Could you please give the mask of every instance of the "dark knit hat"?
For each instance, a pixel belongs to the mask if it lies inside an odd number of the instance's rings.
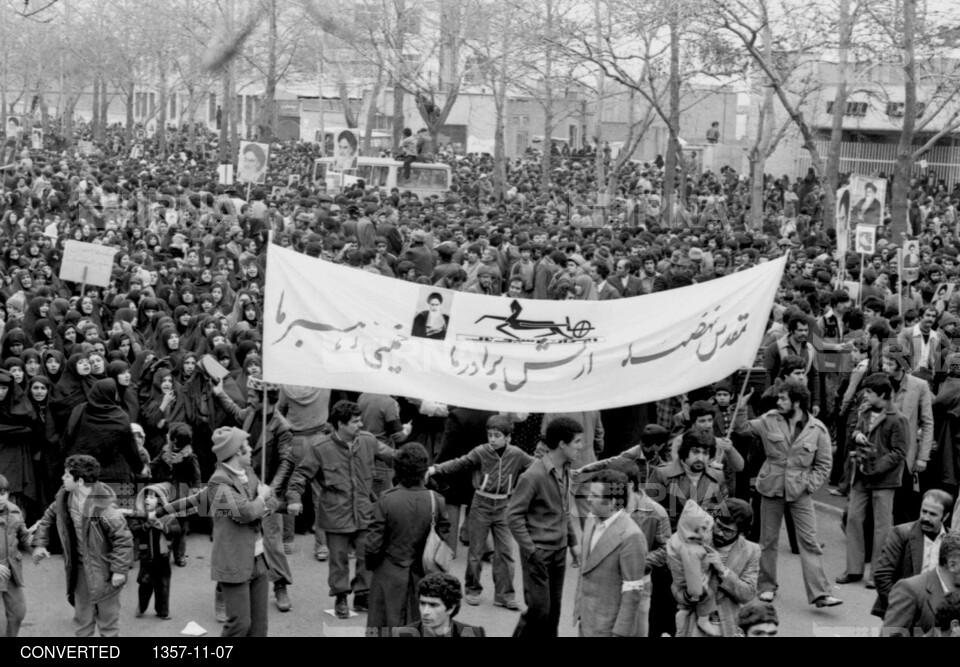
[[[218,463],[222,463],[228,460],[237,454],[246,442],[249,436],[247,432],[239,428],[233,427],[220,427],[212,434],[212,450],[217,459]]]

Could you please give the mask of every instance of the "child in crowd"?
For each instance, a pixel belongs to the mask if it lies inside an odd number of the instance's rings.
[[[472,606],[480,603],[482,559],[486,547],[488,534],[492,531],[494,539],[493,577],[495,590],[494,604],[513,610],[519,609],[513,588],[514,566],[511,535],[506,518],[506,508],[519,475],[527,469],[534,459],[517,447],[510,444],[513,425],[506,415],[493,415],[487,421],[488,443],[476,447],[464,456],[430,467],[427,475],[451,474],[464,470],[474,470],[473,483],[475,490],[468,517],[469,549],[465,580],[466,602]]]
[[[667,558],[675,589],[685,592],[685,597],[695,609],[698,627],[708,636],[721,636],[715,593],[709,584],[709,566],[706,561],[706,556],[712,549],[713,518],[693,500],[687,500],[678,522],[677,531],[667,543]]]
[[[152,482],[169,482],[174,492],[170,500],[191,495],[197,492],[201,485],[201,472],[199,462],[192,449],[193,432],[190,426],[182,422],[171,422],[168,426],[165,443],[160,453],[150,464]],[[171,543],[174,554],[174,562],[178,567],[186,566],[185,555],[187,518],[178,518],[179,528]]]
[[[0,593],[6,613],[6,637],[17,637],[26,612],[26,604],[23,589],[23,578],[21,560],[18,553],[19,549],[29,550],[31,537],[25,524],[20,509],[10,501],[9,483],[6,477],[0,474],[0,531],[6,539],[0,540]]]
[[[167,503],[173,488],[169,483],[147,485],[138,493],[133,511],[129,516],[129,524],[137,545],[137,557],[140,562],[140,567],[137,579],[139,586],[138,594],[139,602],[136,617],[141,618],[148,607],[151,597],[155,597],[154,605],[157,616],[165,620],[170,619],[169,606],[171,575],[170,552],[170,540],[181,531],[175,515],[168,515],[159,519],[154,516],[156,508]]]

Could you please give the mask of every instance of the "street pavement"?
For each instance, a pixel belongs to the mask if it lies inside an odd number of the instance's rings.
[[[780,618],[780,636],[868,636],[877,632],[881,620],[868,614],[876,595],[861,583],[835,587],[834,594],[845,601],[843,605],[828,609],[817,609],[806,601],[798,556],[790,554],[784,530],[782,534],[779,563],[780,591],[775,602]],[[173,567],[170,620],[158,620],[151,608],[141,620],[134,617],[137,595],[136,568],[122,594],[121,631],[122,636],[178,637],[188,622],[194,621],[207,630],[210,636],[219,636],[222,626],[215,621],[213,608],[214,586],[209,574],[210,541],[207,535],[188,536],[187,567]],[[339,620],[324,611],[334,607],[327,588],[327,564],[313,559],[313,535],[296,536],[295,554],[288,556],[295,580],[289,591],[294,610],[285,614],[276,610],[271,592],[269,619],[269,636],[363,636],[366,617],[362,614],[348,620]],[[28,610],[20,637],[72,637],[72,610],[66,599],[62,556],[53,556],[34,566],[25,554],[24,569]],[[475,608],[464,603],[458,619],[469,624],[482,625],[490,636],[510,636],[520,613],[492,606],[493,590],[489,564],[485,564],[482,603]],[[826,545],[824,560],[827,574],[831,581],[843,572],[845,555],[839,511],[826,503],[818,503],[818,536]],[[571,622],[577,570],[568,568],[565,582],[560,636],[577,636],[577,631]],[[462,578],[465,566],[466,548],[460,545],[452,572]],[[521,576],[518,567],[515,584],[518,600],[522,600]]]

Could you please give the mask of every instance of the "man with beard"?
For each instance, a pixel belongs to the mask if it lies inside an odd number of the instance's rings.
[[[693,500],[711,515],[718,516],[728,495],[722,471],[708,465],[716,454],[716,438],[712,432],[704,429],[694,428],[684,433],[679,446],[677,460],[654,469],[647,482],[646,491],[651,498],[662,505],[670,519],[671,529],[675,531],[686,500]]]
[[[908,442],[906,464],[903,474],[903,483],[895,494],[894,505],[894,523],[904,523],[916,519],[916,510],[919,504],[920,473],[925,471],[931,455],[934,429],[932,407],[932,393],[927,382],[906,372],[909,363],[903,345],[891,344],[883,348],[881,360],[882,369],[889,377],[894,390],[893,400],[894,406],[907,420],[908,430]]]
[[[891,402],[892,387],[885,373],[874,373],[863,381],[863,399],[866,409],[861,412],[853,437],[854,447],[850,454],[854,466],[846,529],[847,570],[837,580],[838,585],[862,580],[866,556],[865,551],[864,526],[869,504],[873,517],[872,563],[875,567],[879,560],[881,546],[892,526],[894,491],[901,485],[903,463],[906,453],[907,426],[905,418],[896,411]]]
[[[738,433],[760,438],[766,457],[757,479],[757,491],[761,496],[761,517],[759,599],[772,602],[777,590],[777,560],[781,522],[786,507],[794,518],[800,550],[802,570],[808,601],[818,607],[838,606],[842,601],[830,595],[831,587],[823,567],[821,547],[816,535],[816,519],[812,496],[827,480],[832,465],[831,442],[826,426],[809,411],[810,391],[800,383],[789,379],[780,388],[776,409],[752,420],[746,420],[746,410],[752,391],[742,397],[738,403],[733,429]]]
[[[764,352],[763,365],[768,371],[771,378],[779,377],[780,365],[784,359],[792,355],[800,357],[804,362],[808,388],[812,396],[810,412],[816,418],[820,410],[820,382],[817,355],[816,351],[812,344],[808,342],[810,331],[810,323],[808,318],[803,312],[796,309],[792,309],[784,313],[783,319],[787,329],[787,334],[779,338],[768,346]]]
[[[923,498],[920,511],[920,518],[916,521],[895,526],[888,535],[879,558],[874,565],[873,574],[877,592],[877,599],[871,611],[872,615],[883,617],[887,609],[890,591],[897,582],[933,569],[937,565],[940,543],[949,525],[954,498],[944,491],[936,489],[927,492]]]
[[[912,327],[904,329],[898,337],[899,342],[908,354],[906,358],[910,365],[907,372],[912,372],[922,368],[935,372],[939,371],[941,354],[942,342],[941,334],[932,328],[937,321],[939,314],[935,306],[930,305],[923,309],[919,323]]]
[[[932,452],[930,480],[934,485],[947,491],[956,496],[960,486],[960,354],[953,353],[948,357],[945,369],[947,376],[932,404],[934,435],[936,442],[936,450]],[[944,317],[950,316],[945,313]]]

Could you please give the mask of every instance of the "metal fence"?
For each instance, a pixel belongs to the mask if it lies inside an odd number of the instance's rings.
[[[878,175],[882,173],[889,177],[894,171],[898,148],[897,144],[841,142],[840,173],[855,173],[867,175]],[[960,182],[960,147],[944,146],[934,146],[923,156],[931,170],[951,187],[953,183]],[[795,176],[802,178],[813,164],[808,152],[804,151],[795,161],[796,167]],[[825,159],[829,151],[829,141],[815,141],[819,154]],[[913,169],[914,173],[922,172],[920,164],[915,162]],[[918,148],[923,144],[916,144],[914,148]]]

